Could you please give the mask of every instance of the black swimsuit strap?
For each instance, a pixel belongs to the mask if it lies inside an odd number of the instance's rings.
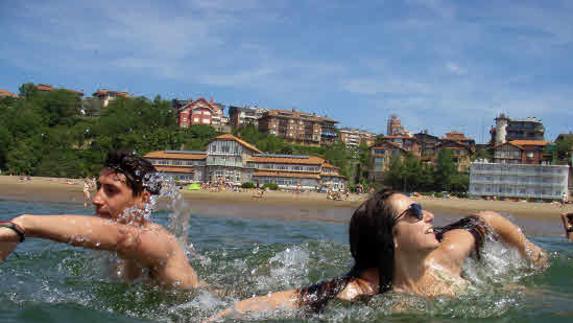
[[[0,222],[0,227],[5,228],[11,229],[13,231],[18,235],[20,242],[23,242],[25,239],[25,231],[18,225],[14,223],[10,222]]]
[[[455,222],[450,224],[443,227],[437,227],[433,229],[436,233],[436,237],[440,242],[443,238],[443,235],[447,232],[451,230],[458,229],[462,229],[467,231],[472,234],[475,240],[474,249],[477,260],[481,259],[481,254],[480,252],[484,242],[486,236],[490,231],[486,223],[478,217],[473,215],[461,219]]]

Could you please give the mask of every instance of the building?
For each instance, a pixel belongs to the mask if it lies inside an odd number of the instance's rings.
[[[251,107],[247,106],[243,107],[234,106],[230,106],[228,111],[229,115],[229,124],[231,128],[236,129],[244,127],[247,125],[252,125],[258,128],[259,126],[259,121],[262,117],[265,112],[269,111],[268,109],[256,107]]]
[[[372,146],[375,142],[376,134],[366,131],[358,129],[342,128],[339,132],[340,141],[345,144],[349,148],[356,148],[362,144],[368,145],[368,147]]]
[[[39,84],[35,86],[36,90],[40,92],[51,92],[57,90],[61,90],[75,94],[79,96],[79,97],[83,97],[84,95],[85,94],[81,91],[80,91],[69,89],[62,88],[58,89],[54,88],[52,85],[46,84]]]
[[[211,126],[217,130],[221,131],[224,125],[223,114],[223,106],[214,102],[211,98],[210,102],[203,98],[200,98],[194,101],[190,100],[184,105],[177,108],[178,122],[179,127],[183,128],[187,128],[193,125],[207,125]]]
[[[128,92],[103,89],[99,89],[91,95],[96,98],[97,98],[102,108],[106,108],[112,101],[119,97],[129,97],[129,93]]]
[[[440,143],[436,147],[438,152],[444,149],[448,150],[452,152],[453,159],[457,166],[458,171],[464,171],[468,170],[471,162],[471,158],[476,150],[475,144],[475,140],[471,138],[465,136],[464,133],[456,131],[452,131],[447,133],[440,139]]]
[[[475,146],[472,146],[459,141],[447,139],[442,138],[439,143],[437,147],[438,153],[442,150],[446,150],[450,151],[453,159],[457,166],[457,170],[461,172],[467,171],[470,165],[472,156],[475,151]]]
[[[333,142],[336,138],[335,124],[338,122],[329,118],[299,111],[293,110],[271,110],[264,112],[262,116],[259,120],[259,130],[264,133],[274,135],[287,141],[303,145],[316,146]]]
[[[438,146],[441,142],[439,137],[435,136],[429,134],[427,130],[424,130],[419,133],[414,134],[414,137],[417,139],[420,146],[420,157],[423,162],[434,162],[436,157],[438,153]]]
[[[493,159],[494,163],[517,164],[537,164],[548,163],[550,159],[546,152],[546,148],[549,143],[543,140],[515,140],[505,143],[499,144],[494,147],[494,157]]]
[[[400,120],[398,116],[394,114],[392,114],[388,120],[387,123],[387,136],[411,136],[411,133],[403,127]]]
[[[490,131],[491,137],[490,143],[493,145],[498,145],[509,141],[518,140],[544,140],[544,133],[545,129],[541,121],[533,117],[529,117],[526,119],[510,119],[509,117],[502,113],[495,118],[495,127],[492,127]]]
[[[339,174],[339,169],[320,157],[268,154],[264,153],[254,146],[230,134],[225,134],[217,137],[208,144],[206,151],[157,151],[146,154],[145,158],[155,165],[158,170],[174,177],[179,183],[202,182],[216,183],[222,181],[236,186],[246,182],[251,182],[260,184],[274,183],[284,189],[293,189],[299,187],[306,189],[314,189],[325,186],[335,188],[344,188],[347,180]]]
[[[16,98],[19,96],[15,94],[6,90],[2,89],[0,89],[0,98],[9,97]]]
[[[389,169],[390,161],[394,158],[400,158],[407,154],[406,150],[395,143],[388,141],[384,141],[375,145],[370,148],[371,156],[370,164],[369,175],[371,181],[382,182],[384,173],[386,171]]]
[[[517,198],[522,199],[549,200],[560,200],[569,193],[567,188],[569,169],[569,165],[542,165],[499,163],[473,162],[470,168],[470,182],[469,195],[475,197]]]
[[[379,141],[375,144],[378,145],[383,142],[391,142],[395,144],[399,147],[412,154],[417,157],[421,157],[421,152],[420,145],[417,138],[409,135],[389,135],[387,136],[380,137],[376,140]]]

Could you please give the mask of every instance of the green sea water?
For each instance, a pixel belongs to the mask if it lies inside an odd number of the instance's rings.
[[[205,281],[225,295],[221,296],[206,290],[188,292],[159,289],[144,282],[126,283],[115,279],[106,264],[114,258],[106,253],[81,249],[37,239],[27,239],[0,267],[0,322],[133,322],[150,321],[173,322],[198,322],[225,308],[238,299],[279,290],[301,287],[345,273],[352,266],[347,241],[347,226],[343,224],[309,221],[287,221],[192,215],[188,237],[191,263]],[[464,273],[474,286],[465,294],[455,299],[442,298],[430,300],[391,293],[373,298],[367,303],[350,304],[333,302],[320,314],[308,314],[301,312],[280,312],[245,318],[269,321],[330,321],[353,322],[372,321],[429,322],[471,321],[516,322],[573,322],[573,244],[557,236],[536,236],[531,239],[550,252],[550,267],[542,272],[531,271],[515,253],[494,242],[486,243],[484,260],[479,263],[467,261]],[[0,220],[6,220],[20,213],[49,214],[67,213],[88,214],[92,211],[77,204],[55,203],[30,203],[0,199]],[[166,225],[170,216],[167,212],[153,213],[153,220]],[[398,313],[394,309],[396,303],[407,304],[406,311]]]

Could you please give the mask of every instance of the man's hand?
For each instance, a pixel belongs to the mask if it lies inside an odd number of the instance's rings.
[[[19,236],[12,230],[8,228],[4,228],[0,227],[0,263],[2,263],[13,251],[17,246],[20,240]]]

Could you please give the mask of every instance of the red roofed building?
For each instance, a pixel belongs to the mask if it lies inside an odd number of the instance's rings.
[[[180,128],[187,128],[193,125],[207,125],[212,126],[217,129],[220,129],[223,116],[223,110],[220,105],[213,102],[213,100],[209,101],[203,98],[199,98],[198,100],[192,101],[178,109],[178,123]]]
[[[320,157],[308,156],[265,154],[256,147],[241,139],[229,134],[223,134],[212,140],[208,145],[206,151],[157,151],[148,153],[145,157],[160,171],[172,176],[179,182],[207,182],[219,185],[223,183],[237,185],[247,182],[253,182],[262,185],[269,183],[274,183],[285,189],[301,188],[306,189],[315,189],[322,186],[338,189],[345,187],[345,178],[339,174],[339,169]]]
[[[110,102],[114,100],[119,97],[129,97],[129,93],[128,92],[120,91],[116,91],[104,89],[98,89],[97,91],[92,94],[92,96],[97,98],[100,102],[102,107],[104,108],[108,106]]]
[[[378,139],[378,143],[375,145],[378,145],[383,142],[390,142],[394,144],[408,152],[412,153],[414,156],[419,157],[421,156],[421,149],[418,138],[408,135],[388,135]]]
[[[54,88],[52,85],[46,84],[39,84],[37,85],[36,86],[36,90],[40,92],[51,92],[55,90],[61,90],[69,92],[77,95],[81,97],[82,96],[85,94],[81,91],[80,91],[69,89],[62,88],[58,89]]]
[[[494,157],[494,163],[521,164],[541,164],[549,161],[549,156],[546,156],[545,149],[549,142],[542,140],[514,140],[509,142],[503,143],[495,146]]]
[[[0,98],[5,97],[11,97],[16,98],[19,96],[6,90],[0,89]]]

